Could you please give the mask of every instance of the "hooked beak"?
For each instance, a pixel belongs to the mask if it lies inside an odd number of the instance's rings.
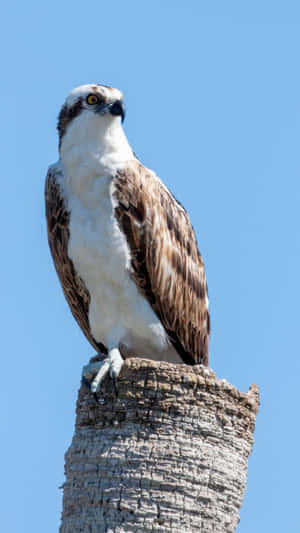
[[[119,100],[116,100],[115,102],[109,105],[109,110],[112,115],[117,116],[121,116],[121,120],[123,124],[123,122],[125,117],[125,107],[123,101]]]
[[[97,113],[104,114],[110,113],[111,115],[115,116],[119,116],[121,117],[121,121],[123,122],[125,117],[125,108],[124,104],[122,100],[115,100],[115,101],[109,104],[104,105],[101,105],[96,109]]]

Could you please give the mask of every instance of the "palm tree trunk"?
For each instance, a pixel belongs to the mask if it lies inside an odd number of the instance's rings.
[[[248,460],[253,444],[253,435],[259,402],[258,388],[254,384],[245,395],[224,380],[217,379],[214,373],[199,365],[192,367],[139,359],[127,359],[124,365],[119,380],[119,398],[115,399],[111,380],[106,379],[98,406],[84,385],[79,391],[75,432],[71,445],[66,454],[62,523],[59,533],[129,533],[133,532],[230,533],[235,532],[239,519],[239,513],[246,486]]]

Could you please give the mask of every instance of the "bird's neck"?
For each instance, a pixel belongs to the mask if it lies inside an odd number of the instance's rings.
[[[135,159],[134,155],[118,118],[101,128],[99,128],[99,123],[94,123],[90,121],[86,124],[72,124],[66,133],[61,143],[60,154],[65,174],[73,179],[84,175],[82,174],[98,176],[110,174],[115,170],[123,167],[127,162]]]

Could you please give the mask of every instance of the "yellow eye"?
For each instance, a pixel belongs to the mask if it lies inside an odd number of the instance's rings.
[[[99,102],[99,98],[94,94],[89,94],[87,97],[87,103],[90,105],[94,105],[98,103]]]

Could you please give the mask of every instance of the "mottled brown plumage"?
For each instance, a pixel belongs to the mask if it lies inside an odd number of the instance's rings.
[[[207,289],[204,266],[198,247],[194,231],[186,212],[162,183],[153,173],[136,161],[130,163],[129,167],[119,172],[113,180],[115,205],[115,213],[121,229],[126,236],[132,258],[133,277],[140,291],[149,302],[152,308],[160,319],[173,345],[184,362],[188,364],[201,363],[208,366],[208,349],[210,329],[209,319]]]
[[[98,352],[107,353],[107,349],[102,344],[97,342],[91,335],[88,316],[90,300],[90,296],[82,280],[76,272],[67,252],[70,233],[69,232],[69,220],[70,216],[67,210],[62,196],[60,192],[60,186],[57,179],[58,175],[58,171],[50,168],[46,179],[45,190],[46,214],[49,245],[55,266],[63,291],[74,317],[85,335],[91,344]]]
[[[137,161],[130,162],[129,167],[119,171],[113,179],[113,197],[116,217],[120,228],[125,235],[131,252],[132,276],[141,294],[146,298],[161,321],[175,349],[186,364],[208,364],[208,348],[210,331],[206,280],[203,262],[199,252],[194,231],[185,210],[156,176]],[[72,261],[68,258],[69,224],[69,215],[61,195],[56,171],[50,169],[46,181],[46,211],[49,243],[58,276],[73,315],[92,346],[99,352],[107,353],[107,348],[93,338],[90,329],[88,316],[90,300],[90,296],[82,280],[75,271]]]

